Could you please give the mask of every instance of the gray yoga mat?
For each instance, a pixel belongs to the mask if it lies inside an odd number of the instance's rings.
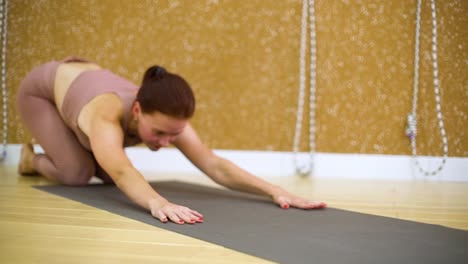
[[[283,210],[265,199],[250,195],[175,181],[151,182],[151,184],[160,194],[175,203],[187,206],[202,213],[205,219],[205,223],[193,225],[179,225],[171,223],[164,224],[153,218],[149,213],[135,205],[114,185],[92,185],[85,187],[47,186],[37,186],[38,189],[64,197],[155,226],[213,243],[258,257],[281,263],[294,264],[311,263],[330,264],[343,263],[352,264],[381,263],[425,263],[468,263],[468,231],[459,230],[436,225],[432,225],[329,208],[322,210],[307,211],[295,209]]]

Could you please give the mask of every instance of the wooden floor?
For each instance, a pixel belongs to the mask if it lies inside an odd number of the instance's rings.
[[[15,167],[0,167],[0,245],[0,263],[222,263],[272,263],[264,260],[216,245],[161,229],[33,189],[30,185],[42,185],[51,183],[40,177],[27,177],[17,176]],[[327,202],[330,207],[447,226],[455,228],[468,230],[468,183],[437,183],[420,180],[411,182],[301,179],[292,178],[271,179],[270,181],[281,185],[292,192],[314,199]],[[163,179],[176,179],[213,185],[207,178],[200,175],[165,175]],[[153,179],[157,175],[147,175]]]

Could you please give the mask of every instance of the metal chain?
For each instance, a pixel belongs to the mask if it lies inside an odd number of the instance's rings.
[[[6,0],[3,4],[3,0],[0,0],[0,34],[2,37],[2,56],[1,54],[2,59],[1,68],[1,81],[3,109],[3,125],[2,146],[2,150],[0,155],[0,161],[5,160],[7,155],[7,150],[8,120],[7,116],[8,112],[7,103],[8,101],[6,85],[6,54],[7,40],[8,6],[8,0]]]
[[[300,59],[300,79],[298,101],[297,115],[293,148],[295,172],[301,176],[308,176],[312,174],[314,165],[315,141],[315,102],[316,80],[316,44],[314,0],[303,0],[301,27]],[[306,9],[309,9],[310,29],[310,58],[311,62],[310,69],[309,117],[309,133],[310,155],[310,161],[309,166],[305,165],[299,165],[298,159],[299,145],[301,133],[304,103],[305,79],[306,64],[305,66],[306,58],[307,18],[308,14]]]
[[[417,137],[417,107],[418,91],[419,69],[419,47],[421,12],[421,0],[417,0],[416,24],[415,43],[415,61],[414,70],[413,93],[412,113],[408,113],[406,135],[410,138],[413,157],[415,165],[419,170],[422,173],[426,176],[432,175],[436,175],[441,172],[445,165],[448,155],[448,142],[442,115],[441,106],[438,72],[437,53],[437,24],[435,0],[431,0],[432,28],[432,53],[433,75],[433,80],[435,96],[437,117],[443,144],[443,159],[437,169],[430,171],[428,171],[422,168],[417,158],[416,135]]]

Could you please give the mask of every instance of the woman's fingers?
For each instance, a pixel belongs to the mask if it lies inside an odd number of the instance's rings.
[[[192,210],[188,208],[187,208],[188,210],[184,212],[189,216],[191,221],[193,221],[193,223],[198,222],[198,223],[202,223],[204,220],[204,219],[203,215],[202,215],[196,211]]]
[[[203,215],[198,212],[194,210],[189,209],[192,214],[199,218],[203,219]]]
[[[281,197],[278,197],[277,201],[276,201],[279,206],[284,209],[288,209],[290,205],[290,200],[283,196],[279,196]]]
[[[192,224],[196,223],[196,216],[192,215],[189,211],[182,211],[178,213],[179,217],[186,223]]]
[[[175,223],[178,224],[183,224],[185,223],[184,220],[183,220],[174,212],[172,211],[167,214],[170,220]]]
[[[325,203],[321,202],[314,202],[302,199],[295,199],[291,205],[298,208],[305,209],[318,209],[325,208],[327,205]]]
[[[169,203],[153,213],[151,214],[156,218],[158,218],[161,222],[165,223],[169,220],[177,224],[182,224],[186,223],[193,224],[198,223],[202,223],[204,219],[202,215],[196,211],[192,210],[189,208]]]
[[[323,202],[311,202],[311,203],[313,207],[314,208],[318,209],[327,207],[327,204]]]
[[[196,211],[189,209],[189,211],[192,217],[195,221],[196,222],[202,223],[204,220],[204,219],[203,215],[199,213]]]
[[[288,209],[290,207],[294,207],[302,209],[321,209],[326,207],[327,206],[325,203],[321,202],[314,202],[289,194],[283,194],[285,195],[276,196],[275,201],[280,207],[284,209]]]
[[[153,217],[157,218],[158,219],[162,222],[164,223],[168,221],[167,217],[166,216],[162,211],[163,210],[160,210],[156,211],[154,214],[153,212]]]

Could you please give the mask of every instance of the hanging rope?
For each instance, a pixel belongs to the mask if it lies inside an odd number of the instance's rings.
[[[8,118],[8,111],[7,105],[8,101],[6,85],[6,53],[7,41],[8,9],[8,0],[2,1],[4,0],[0,0],[0,34],[2,38],[2,51],[1,59],[2,57],[1,66],[1,82],[3,110],[2,113],[3,124],[2,145],[2,150],[0,154],[0,161],[6,160],[7,152]]]
[[[314,165],[315,141],[315,102],[316,80],[316,44],[315,21],[315,8],[314,0],[303,0],[301,27],[300,61],[300,79],[298,101],[298,106],[296,116],[297,117],[296,122],[294,140],[293,145],[295,173],[301,176],[308,176],[312,174]],[[307,9],[309,9],[310,27],[310,82],[309,105],[309,140],[310,154],[309,165],[299,165],[298,158],[299,146],[301,134],[305,92],[306,52],[307,24]]]
[[[415,165],[424,176],[436,175],[442,171],[446,163],[448,155],[448,141],[442,116],[440,94],[438,73],[437,52],[437,24],[435,0],[431,0],[432,28],[432,53],[433,75],[433,81],[435,96],[437,117],[443,144],[443,159],[436,170],[428,171],[422,168],[417,158],[417,148],[416,144],[417,128],[417,109],[418,99],[419,61],[419,44],[420,32],[421,14],[420,16],[421,8],[421,0],[417,0],[416,22],[415,43],[415,60],[414,71],[413,92],[412,111],[408,114],[406,134],[409,138],[411,142],[412,154]]]

